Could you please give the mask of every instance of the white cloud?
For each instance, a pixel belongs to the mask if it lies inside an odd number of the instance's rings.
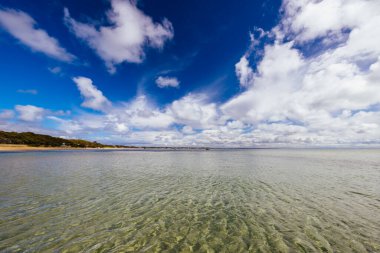
[[[252,69],[249,65],[249,63],[247,57],[244,55],[240,60],[237,64],[236,62],[235,69],[236,75],[238,78],[241,86],[243,87],[247,87],[251,85],[254,75],[254,73]]]
[[[14,117],[14,111],[12,110],[1,110],[0,113],[0,119],[10,119]]]
[[[162,48],[165,42],[174,36],[172,25],[166,18],[160,23],[154,23],[151,18],[138,9],[135,4],[128,0],[111,0],[112,10],[108,11],[107,15],[108,21],[112,24],[109,26],[96,26],[92,24],[87,24],[76,21],[70,16],[69,11],[65,8],[65,22],[77,37],[83,39],[104,60],[108,69],[111,73],[115,72],[115,65],[119,64],[125,61],[135,63],[139,63],[143,61],[145,55],[144,50],[145,45],[154,48]]]
[[[221,106],[222,112],[232,118],[252,125],[251,138],[257,143],[271,143],[271,145],[354,145],[361,143],[380,143],[380,122],[378,118],[380,99],[380,78],[378,74],[380,63],[380,31],[376,27],[380,19],[380,6],[378,1],[341,0],[321,1],[296,1],[286,0],[283,6],[285,12],[281,24],[271,31],[275,36],[275,42],[266,46],[262,60],[258,65],[257,70],[252,81],[253,85],[247,90],[231,99]],[[320,50],[314,55],[304,56],[301,44],[316,43]],[[282,38],[288,38],[285,42]]]
[[[62,119],[58,117],[54,116],[47,116],[47,118],[58,123],[59,124],[58,129],[59,130],[68,134],[73,134],[79,131],[83,130],[83,128],[79,123],[74,120],[68,120]]]
[[[285,111],[292,99],[291,97],[298,87],[299,82],[297,72],[297,70],[302,71],[302,61],[301,57],[297,51],[291,48],[292,43],[286,43],[286,44],[267,46],[265,50],[265,55],[258,67],[257,77],[253,80],[254,86],[221,106],[224,113],[232,118],[242,120],[251,123],[256,123],[263,120],[270,120],[274,121],[283,120]]]
[[[207,97],[203,94],[190,94],[182,98],[173,102],[168,108],[168,113],[174,117],[177,123],[184,124],[194,128],[209,128],[217,124],[218,116],[218,112],[216,103],[207,103]]]
[[[159,88],[171,87],[175,87],[175,88],[179,87],[180,82],[179,82],[177,78],[173,77],[166,77],[160,76],[156,79],[156,83]]]
[[[307,0],[301,1],[285,0],[283,4],[283,8],[286,13],[283,23],[287,32],[291,32],[295,35],[294,40],[303,42],[317,38],[326,36],[330,37],[336,35],[341,35],[344,29],[355,29],[364,25],[374,17],[378,16],[380,11],[380,2],[375,0],[364,1],[358,0],[327,0],[321,1]]]
[[[17,105],[16,104],[15,109],[18,114],[18,118],[23,121],[32,122],[38,121],[42,120],[45,113],[46,112],[44,108],[38,107],[31,105]]]
[[[174,122],[173,117],[163,110],[159,109],[155,106],[144,96],[140,96],[127,103],[111,104],[103,114],[97,114],[83,113],[69,120],[65,120],[55,117],[51,118],[60,124],[59,129],[70,134],[78,132],[83,132],[95,130],[99,131],[100,130],[110,133],[124,134],[131,131],[142,130],[140,131],[161,130],[169,128]]]
[[[102,113],[82,113],[68,120],[51,116],[59,125],[59,129],[71,135],[91,135],[100,131],[107,136],[107,141],[121,143],[188,146],[222,146],[245,147],[259,146],[264,147],[281,146],[380,146],[380,30],[376,28],[380,18],[380,9],[377,5],[378,1],[342,0],[307,1],[285,0],[283,7],[284,11],[281,22],[269,32],[260,31],[258,39],[254,39],[251,46],[236,65],[235,70],[240,82],[246,89],[222,104],[211,101],[206,92],[191,93],[174,101],[163,107],[156,106],[146,95],[139,96],[126,103],[111,103],[92,83],[90,79],[80,79],[84,84],[84,91],[80,90],[85,100],[83,105],[101,111]],[[261,59],[253,71],[247,58],[248,54],[258,52],[251,49],[261,46],[266,41],[271,41],[260,52]],[[315,11],[321,18],[325,15],[329,23],[308,18],[309,8]],[[311,48],[306,45],[313,45],[317,52],[305,52]],[[262,36],[267,36],[274,40],[267,40]],[[363,10],[355,13],[350,9]],[[335,14],[341,17],[336,21]]]
[[[80,92],[84,99],[83,103],[81,104],[83,107],[90,108],[94,110],[103,111],[107,109],[107,108],[111,106],[111,102],[106,98],[100,90],[98,90],[96,86],[94,86],[91,79],[84,77],[76,77],[72,79],[76,84]]]
[[[128,132],[129,130],[128,126],[124,123],[116,123],[115,126],[115,130],[118,132]]]
[[[182,133],[187,134],[191,134],[195,133],[192,127],[188,126],[185,125],[182,129]]]
[[[183,136],[181,133],[174,131],[135,131],[124,137],[128,142],[146,145],[158,145],[162,146],[169,145],[175,145],[180,146],[182,142],[179,140],[181,140]]]
[[[66,62],[70,62],[76,58],[60,46],[58,41],[54,38],[48,35],[46,31],[36,27],[36,21],[26,13],[21,11],[10,9],[0,9],[0,27],[1,27],[8,32],[22,43],[30,48],[34,51],[40,52],[45,54],[50,57]]]
[[[172,116],[168,114],[163,110],[161,110],[155,106],[149,101],[147,97],[142,95],[133,100],[132,102],[123,104],[120,106],[115,107],[112,113],[113,117],[117,118],[118,122],[125,123],[134,128],[143,129],[163,129],[167,128],[175,122]]]

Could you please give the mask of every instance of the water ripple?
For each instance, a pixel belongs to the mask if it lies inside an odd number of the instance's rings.
[[[378,150],[317,150],[313,151],[291,150],[254,150],[250,151],[169,152],[41,152],[36,160],[35,153],[11,154],[0,154],[0,252],[7,252],[324,252],[380,252],[380,192],[378,184],[380,177],[380,158]]]

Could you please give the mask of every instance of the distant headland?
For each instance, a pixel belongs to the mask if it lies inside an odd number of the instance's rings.
[[[94,141],[93,142],[85,140],[77,139],[67,139],[58,137],[54,137],[49,135],[38,134],[31,132],[12,132],[0,131],[0,151],[34,150],[57,149],[89,149],[112,148],[140,148],[135,146],[115,145],[108,145],[104,144]]]
[[[162,147],[156,146],[143,146],[121,145],[112,145],[104,144],[94,141],[93,142],[85,140],[79,139],[69,139],[47,135],[32,133],[34,132],[12,132],[0,131],[0,151],[17,151],[62,150],[85,149],[117,149],[140,150],[208,150],[211,148],[205,147],[172,147],[166,146]]]

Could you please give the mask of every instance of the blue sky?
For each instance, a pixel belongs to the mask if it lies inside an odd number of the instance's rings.
[[[82,138],[109,143],[148,145],[251,147],[262,146],[375,146],[380,144],[380,86],[379,79],[380,33],[376,25],[380,19],[380,5],[378,1],[341,0],[321,1],[211,1],[129,1],[125,0],[95,1],[4,1],[0,4],[0,130],[31,131],[70,138]]]

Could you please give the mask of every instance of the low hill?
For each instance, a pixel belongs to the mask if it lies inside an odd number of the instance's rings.
[[[65,146],[69,147],[86,148],[99,148],[112,147],[129,148],[129,146],[125,146],[115,145],[117,146],[110,145],[106,145],[96,142],[92,142],[84,140],[76,139],[66,139],[47,135],[37,134],[30,132],[23,132],[21,133],[0,131],[0,144],[21,144],[36,147],[60,147]]]

